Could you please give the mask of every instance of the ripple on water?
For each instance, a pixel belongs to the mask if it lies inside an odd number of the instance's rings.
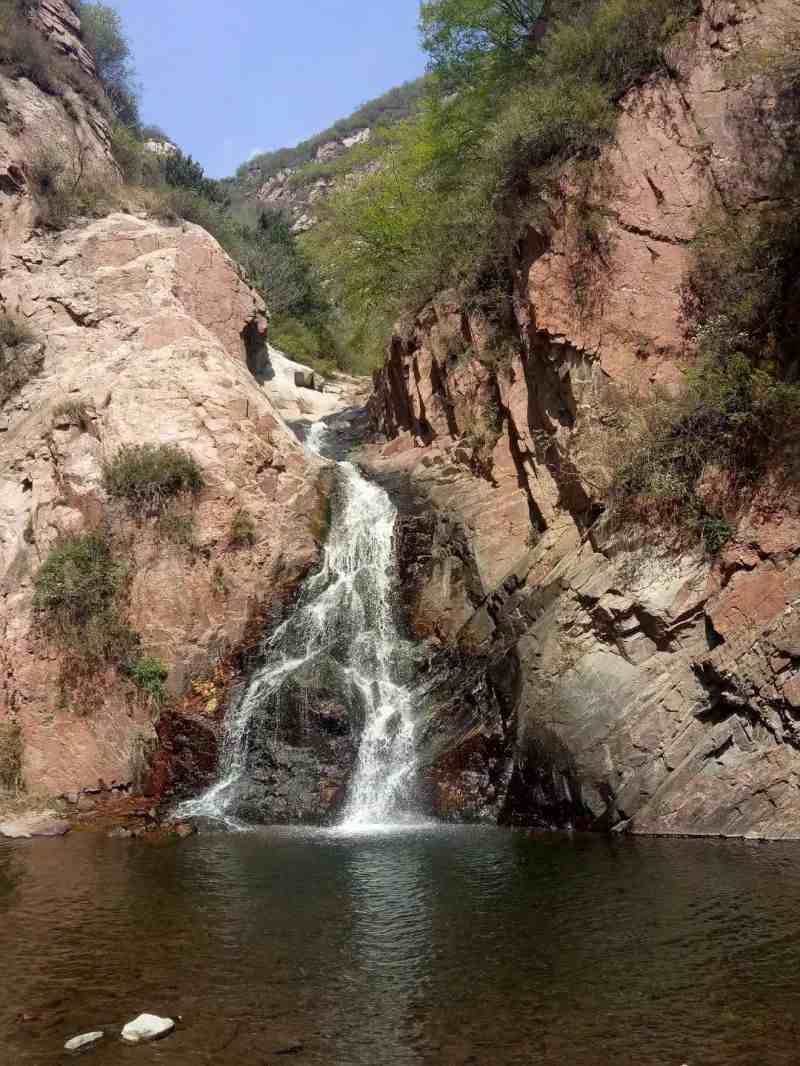
[[[164,1044],[136,1049],[137,1062],[189,1066],[261,1066],[296,1040],[304,1044],[295,1061],[330,1066],[444,1064],[614,1066],[746,1066],[796,1063],[797,974],[800,970],[799,849],[793,844],[764,847],[724,842],[545,837],[480,828],[433,827],[423,824],[366,831],[279,829],[195,837],[176,846],[148,847],[138,842],[77,836],[59,842],[0,843],[0,1066],[44,1066],[62,1062],[63,1040],[80,1032],[118,1027],[143,1010],[185,1019],[182,1028]],[[91,1052],[97,1066],[117,1066],[128,1056],[113,1039]]]

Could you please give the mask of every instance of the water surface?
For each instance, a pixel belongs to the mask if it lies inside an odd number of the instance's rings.
[[[439,829],[356,835],[288,830],[202,836],[162,847],[75,834],[62,841],[0,842],[0,1064],[41,1066],[64,1061],[63,1040],[87,1029],[122,1024],[143,1010],[184,1018],[180,1032],[158,1045],[130,1048],[111,1040],[86,1056],[86,1063],[242,1066],[282,1063],[370,1066],[553,1064],[557,1066],[707,1066],[796,1063],[800,1055],[800,854],[798,845],[530,836],[493,829]],[[295,1041],[304,1045],[294,1056],[281,1054]]]

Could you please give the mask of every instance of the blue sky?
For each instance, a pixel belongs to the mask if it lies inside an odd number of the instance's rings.
[[[160,125],[215,178],[230,175],[242,161],[259,151],[293,145],[350,113],[363,102],[423,72],[425,64],[417,39],[418,0],[200,0],[111,0],[122,17],[134,52],[142,94],[143,120]]]

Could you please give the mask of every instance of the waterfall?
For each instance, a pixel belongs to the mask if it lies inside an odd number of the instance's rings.
[[[336,463],[336,485],[332,502],[331,524],[320,569],[305,581],[296,607],[265,641],[261,663],[241,696],[229,709],[224,724],[218,781],[200,797],[182,804],[177,813],[182,817],[209,817],[237,827],[235,812],[239,784],[247,775],[249,739],[254,718],[277,707],[280,691],[297,675],[317,662],[334,662],[346,693],[364,709],[364,725],[341,825],[352,828],[403,821],[412,817],[411,798],[415,765],[414,732],[411,691],[402,680],[410,646],[397,631],[390,602],[393,535],[397,512],[385,490],[365,479],[352,463]],[[325,435],[325,425],[317,422],[309,431],[305,446],[318,453]]]

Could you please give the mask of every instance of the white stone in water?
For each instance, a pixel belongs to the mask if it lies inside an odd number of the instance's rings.
[[[122,1039],[129,1043],[135,1043],[156,1040],[165,1036],[172,1032],[175,1027],[175,1022],[171,1019],[144,1013],[129,1023],[122,1030]]]
[[[67,1041],[64,1046],[64,1049],[69,1052],[76,1052],[81,1051],[99,1042],[104,1036],[103,1031],[97,1031],[77,1036]]]

